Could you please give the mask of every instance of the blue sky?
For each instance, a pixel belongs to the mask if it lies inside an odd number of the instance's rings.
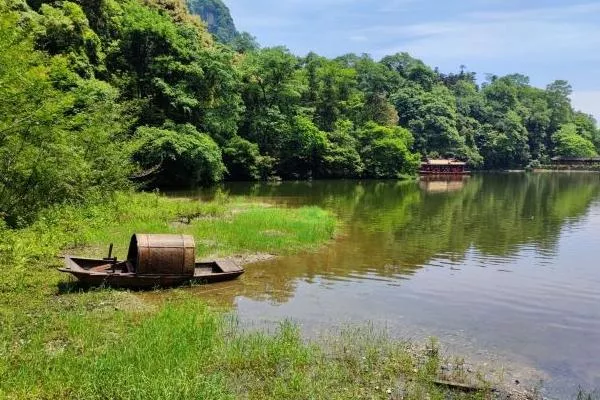
[[[489,72],[500,75],[517,72],[530,76],[532,84],[542,87],[556,79],[567,79],[573,87],[573,102],[576,107],[600,119],[600,1],[536,0],[474,0],[452,1],[430,0],[286,0],[275,1],[259,0],[225,0],[239,29],[253,34],[263,46],[286,45],[294,54],[303,55],[312,50],[322,55],[332,57],[350,52],[371,54],[376,60],[387,54],[406,51],[445,72],[458,71],[461,63],[482,78]]]

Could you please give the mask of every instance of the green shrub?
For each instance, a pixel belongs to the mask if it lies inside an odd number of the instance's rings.
[[[121,104],[117,103],[119,92],[106,83],[93,79],[84,80],[70,70],[68,58],[64,56],[50,57],[34,49],[30,34],[18,22],[18,15],[5,9],[4,2],[0,2],[0,141],[0,218],[12,226],[23,226],[35,219],[38,211],[51,205],[64,202],[81,202],[87,198],[101,196],[127,184],[127,176],[131,172],[130,147],[123,136],[129,120]],[[68,3],[72,9],[81,13],[76,5]]]
[[[410,175],[415,174],[419,165],[420,157],[418,153],[413,153],[409,150],[413,140],[412,135],[408,130],[400,127],[387,127],[378,125],[374,123],[368,123],[359,133],[359,139],[362,145],[361,153],[361,157],[365,165],[365,175],[374,178],[398,178],[404,175]]]
[[[567,157],[596,157],[598,154],[594,145],[591,141],[577,134],[577,128],[575,124],[564,124],[561,128],[553,137],[556,147],[555,151],[557,155]]]
[[[154,178],[154,184],[160,187],[169,187],[194,186],[221,181],[226,170],[222,160],[221,151],[216,143],[206,134],[198,132],[195,127],[190,124],[179,125],[167,122],[162,128],[150,127],[139,127],[135,133],[139,142],[139,147],[135,154],[135,158],[146,168],[155,168],[159,169]]]
[[[228,141],[223,150],[223,159],[227,169],[229,178],[233,180],[256,180],[260,178],[262,158],[257,145],[246,140],[238,136],[235,136]]]

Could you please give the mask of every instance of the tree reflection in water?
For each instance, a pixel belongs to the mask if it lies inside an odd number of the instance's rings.
[[[194,196],[211,197],[217,189],[233,196],[241,195],[289,206],[318,205],[336,213],[343,222],[342,234],[320,251],[290,256],[251,265],[242,280],[217,294],[221,302],[232,304],[236,295],[274,302],[285,302],[292,296],[299,279],[309,283],[317,278],[334,281],[348,279],[383,279],[403,281],[435,258],[459,265],[470,249],[493,259],[496,264],[507,263],[526,245],[547,256],[554,254],[558,237],[563,227],[576,223],[600,194],[600,179],[594,174],[485,174],[453,181],[402,182],[390,181],[328,181],[268,183],[230,183],[212,191],[188,194]]]

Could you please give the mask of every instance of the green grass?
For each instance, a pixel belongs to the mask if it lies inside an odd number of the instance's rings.
[[[198,301],[189,299],[175,304],[168,304],[158,311],[140,315],[140,311],[86,312],[68,313],[62,322],[61,336],[51,341],[41,335],[21,344],[18,352],[12,351],[7,361],[10,367],[0,375],[0,394],[10,398],[145,399],[241,399],[352,399],[359,398],[389,399],[388,389],[393,395],[407,399],[446,399],[447,393],[431,384],[440,363],[437,353],[413,351],[408,344],[390,340],[371,331],[345,333],[336,338],[324,351],[321,347],[303,342],[297,327],[284,321],[276,334],[270,335],[258,332],[245,332],[227,315],[216,313]],[[451,398],[485,399],[486,392],[468,395],[456,393]]]
[[[79,293],[61,294],[60,283],[68,281],[68,277],[55,271],[63,263],[56,255],[67,253],[103,257],[110,242],[115,243],[116,256],[124,257],[132,233],[183,233],[195,235],[198,256],[221,256],[243,253],[268,252],[276,255],[316,248],[323,245],[334,236],[337,222],[334,216],[318,208],[310,207],[295,209],[278,208],[250,202],[245,199],[219,196],[212,202],[169,198],[156,194],[118,193],[108,202],[90,203],[82,207],[68,206],[56,207],[45,211],[33,225],[23,229],[10,229],[0,226],[0,397],[51,397],[63,387],[71,389],[70,379],[78,379],[68,376],[87,366],[77,364],[77,360],[91,358],[116,346],[136,323],[155,314],[159,308],[144,303],[140,296],[125,291],[97,290]],[[187,298],[185,289],[173,290],[173,296]],[[137,343],[132,351],[142,351],[149,344]],[[136,360],[128,366],[133,369],[141,359]],[[65,391],[59,396],[76,397]],[[93,362],[105,362],[103,358]]]
[[[124,256],[131,233],[189,233],[195,236],[199,256],[260,252],[283,254],[316,248],[323,245],[334,236],[337,223],[334,216],[318,208],[285,209],[220,196],[210,202],[168,198],[154,194],[120,193],[109,202],[77,207],[65,206],[46,211],[33,226],[18,230],[0,229],[0,399],[310,399],[406,399],[487,398],[487,391],[473,394],[447,393],[433,383],[441,361],[435,344],[417,352],[408,344],[392,340],[373,330],[348,331],[331,337],[326,343],[308,343],[302,340],[298,328],[290,322],[283,322],[275,334],[245,331],[231,314],[212,309],[184,288],[170,290],[161,302],[148,302],[138,293],[101,289],[84,292],[60,293],[59,283],[67,279],[55,270],[62,262],[55,256],[63,252],[101,256],[110,242],[114,242],[119,256]]]
[[[62,249],[97,251],[96,246],[105,246],[114,241],[118,254],[124,257],[132,233],[184,233],[194,235],[200,244],[197,250],[198,254],[205,255],[215,252],[219,253],[269,251],[281,254],[313,247],[332,237],[335,226],[335,217],[317,207],[306,207],[298,209],[278,208],[246,201],[242,198],[231,199],[221,196],[209,203],[195,200],[169,198],[155,194],[131,193],[118,193],[107,203],[91,204],[85,207],[59,207],[48,210],[29,228],[18,230],[1,230],[0,253],[4,258],[19,255],[39,260],[54,255]],[[220,241],[215,245],[200,245],[212,241]]]
[[[4,273],[0,275],[0,298],[14,298],[15,294],[54,290],[61,277],[55,270],[62,262],[55,257],[63,253],[101,257],[106,255],[109,243],[115,243],[115,254],[121,258],[125,257],[132,233],[182,233],[194,235],[197,244],[196,257],[223,256],[239,253],[267,252],[278,255],[315,248],[322,245],[333,237],[336,226],[335,216],[316,207],[307,207],[296,209],[277,208],[249,202],[242,198],[231,199],[221,196],[211,202],[201,202],[196,200],[167,198],[156,194],[119,193],[109,202],[89,205],[85,207],[59,207],[48,210],[30,227],[18,230],[0,229],[0,267]]]

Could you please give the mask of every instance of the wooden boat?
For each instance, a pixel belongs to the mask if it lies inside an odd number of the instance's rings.
[[[467,165],[465,162],[459,161],[452,159],[429,159],[421,163],[421,167],[419,173],[423,176],[432,175],[436,176],[447,175],[469,175],[471,172],[466,169]]]
[[[207,262],[195,262],[195,246],[193,237],[182,235],[143,235],[135,234],[131,240],[127,260],[119,261],[111,256],[112,252],[112,244],[109,250],[109,257],[101,259],[94,259],[69,256],[65,257],[65,267],[58,270],[75,276],[83,285],[140,288],[169,287],[175,286],[190,282],[195,283],[215,283],[235,279],[244,273],[244,269],[232,261],[222,260]]]
[[[229,261],[217,261],[202,263],[195,263],[194,275],[168,274],[153,275],[149,274],[138,274],[132,271],[132,264],[128,261],[115,262],[104,259],[95,259],[81,258],[66,256],[65,261],[65,267],[58,270],[62,272],[69,273],[77,278],[83,285],[140,288],[169,287],[181,285],[187,283],[216,283],[235,279],[244,273],[244,269]]]

